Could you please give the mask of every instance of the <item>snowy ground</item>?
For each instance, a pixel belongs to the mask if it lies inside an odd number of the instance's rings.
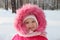
[[[9,11],[2,9],[0,9],[0,40],[11,40],[11,37],[14,36],[12,35],[16,33],[16,32],[13,26],[13,22],[14,20],[15,14],[12,14],[11,10],[7,10]],[[44,11],[46,15],[47,23],[47,27],[46,32],[47,30],[47,36],[49,40],[60,40],[60,30],[59,32],[60,28],[60,10],[44,10]]]

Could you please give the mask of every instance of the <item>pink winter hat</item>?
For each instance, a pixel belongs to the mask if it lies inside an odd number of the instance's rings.
[[[45,31],[46,25],[46,20],[45,15],[42,9],[36,5],[31,4],[27,4],[25,5],[24,5],[16,11],[16,17],[14,22],[14,26],[19,33],[27,33],[27,31],[25,25],[23,24],[23,20],[26,16],[31,15],[35,15],[36,19],[37,17],[38,25],[38,29],[37,27],[36,31],[43,32]]]
[[[36,17],[33,15],[30,15],[26,16],[23,20],[23,24],[25,21],[26,20],[30,18],[34,19],[36,22],[36,23],[38,27],[38,22]]]

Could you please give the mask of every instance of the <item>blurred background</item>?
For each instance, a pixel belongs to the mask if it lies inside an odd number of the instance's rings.
[[[27,3],[36,4],[43,9],[45,10],[49,9],[47,10],[56,10],[60,9],[60,0],[0,0],[0,8],[4,8],[8,10],[8,8],[12,9],[13,12],[16,12],[14,11],[22,6],[22,5]]]
[[[47,36],[49,40],[60,40],[60,30],[59,32],[60,28],[60,0],[0,0],[0,40],[11,40],[13,36],[13,35],[17,33],[14,28],[14,24],[13,26],[14,22],[14,19],[16,14],[16,10],[19,8],[23,7],[21,6],[27,3],[35,4],[42,8],[44,10],[46,17],[47,22],[47,26],[46,30],[47,32]]]

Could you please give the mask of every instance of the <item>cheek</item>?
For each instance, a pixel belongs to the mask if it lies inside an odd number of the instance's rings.
[[[33,26],[37,27],[37,23],[33,23]]]
[[[28,28],[30,26],[27,24],[25,24],[26,28]]]

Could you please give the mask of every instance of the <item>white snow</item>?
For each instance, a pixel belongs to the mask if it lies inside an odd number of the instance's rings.
[[[9,10],[5,10],[1,8],[0,11],[0,40],[11,40],[12,37],[16,32],[13,26],[13,25],[15,14],[14,15],[10,9]],[[60,10],[44,10],[46,17],[47,22],[47,26],[46,30],[47,32],[47,36],[49,40],[60,40],[60,30],[59,32],[60,28]]]

